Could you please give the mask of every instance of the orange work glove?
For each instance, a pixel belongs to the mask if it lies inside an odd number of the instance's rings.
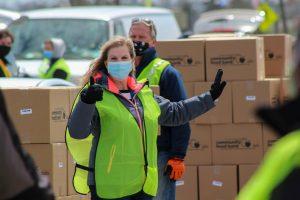
[[[181,178],[185,171],[185,165],[183,160],[179,158],[173,158],[168,161],[165,171],[165,174],[168,174],[170,178],[170,179],[175,181]]]

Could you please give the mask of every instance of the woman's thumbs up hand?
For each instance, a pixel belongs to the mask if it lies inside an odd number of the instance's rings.
[[[95,101],[101,101],[103,98],[103,90],[99,84],[95,83],[94,78],[92,77],[90,77],[90,80],[88,88],[83,89],[81,93],[81,100],[85,103],[89,104],[93,104],[97,102]]]

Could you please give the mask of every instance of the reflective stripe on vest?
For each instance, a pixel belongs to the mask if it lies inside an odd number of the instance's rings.
[[[63,70],[67,75],[66,80],[69,80],[70,78],[70,71],[69,67],[63,58],[61,58],[54,62],[53,66],[49,69],[50,61],[49,59],[44,59],[42,64],[39,68],[39,74],[40,78],[46,79],[53,78],[54,72],[58,69]]]
[[[160,81],[161,75],[165,68],[169,65],[170,65],[170,62],[167,61],[160,58],[156,58],[148,64],[139,75],[137,78],[138,81],[143,81],[147,79],[148,79],[151,86],[158,86]]]
[[[98,197],[110,199],[119,198],[135,194],[142,190],[149,195],[155,196],[157,191],[158,183],[157,160],[157,148],[156,143],[158,127],[158,117],[160,114],[160,109],[153,97],[153,92],[146,86],[145,86],[138,94],[144,109],[144,132],[139,128],[138,124],[133,116],[114,94],[104,91],[102,101],[96,103],[96,107],[99,113],[101,122],[101,134],[97,149],[95,161],[95,180]],[[146,162],[149,166],[144,166]],[[147,161],[145,161],[145,160],[145,152]]]
[[[10,72],[4,62],[0,59],[0,69],[3,73],[5,78],[6,77],[11,77],[12,76]]]

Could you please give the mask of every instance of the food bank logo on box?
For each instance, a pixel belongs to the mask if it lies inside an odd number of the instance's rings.
[[[271,61],[283,59],[283,56],[278,54],[277,54],[271,50],[266,50],[265,53],[265,60],[267,61]]]
[[[65,110],[62,108],[57,108],[51,112],[51,119],[54,121],[65,121],[67,118]]]
[[[201,62],[203,61],[197,60],[194,58],[190,56],[186,55],[171,55],[173,56],[168,56],[164,57],[164,59],[170,61],[172,65],[176,67],[185,66],[195,66],[203,63]]]
[[[189,150],[203,150],[208,148],[208,145],[206,144],[201,144],[200,141],[195,139],[191,138],[189,142]]]
[[[245,56],[240,54],[235,54],[233,55],[223,55],[216,57],[214,57],[210,58],[210,64],[217,65],[248,65],[253,63],[253,60],[252,60]]]
[[[254,144],[250,139],[246,138],[225,138],[216,141],[216,148],[225,149],[252,149],[259,146],[259,145]]]
[[[280,104],[279,97],[275,96],[271,98],[271,105],[275,105],[275,106]]]

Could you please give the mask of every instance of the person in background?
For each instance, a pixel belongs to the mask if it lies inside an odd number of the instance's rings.
[[[0,77],[8,77],[17,76],[18,74],[18,68],[15,62],[15,59],[13,55],[11,50],[14,40],[14,38],[11,32],[10,32],[6,29],[4,29],[0,31]]]
[[[85,173],[75,174],[73,181],[76,191],[89,192],[88,185],[91,192],[92,200],[105,199],[140,200],[150,200],[157,192],[158,183],[157,160],[157,137],[158,125],[173,126],[181,125],[210,110],[214,105],[214,100],[220,96],[226,84],[222,79],[223,70],[219,70],[211,90],[189,99],[176,102],[172,102],[160,96],[155,96],[149,87],[148,81],[142,82],[137,82],[134,76],[134,48],[131,40],[123,37],[117,37],[105,43],[101,50],[101,55],[95,62],[84,78],[84,87],[78,96],[69,120],[66,135],[66,141],[68,148],[76,162],[80,159],[90,162],[85,166],[77,166],[76,170],[83,169],[89,172],[85,179],[81,179]]]
[[[187,97],[182,78],[180,74],[169,62],[158,57],[155,47],[156,43],[157,30],[152,20],[141,18],[134,18],[131,23],[131,27],[129,31],[129,36],[133,41],[136,55],[135,62],[135,67],[137,80],[149,79],[151,85],[159,85],[161,96],[174,102],[186,99]],[[181,178],[184,173],[185,169],[184,159],[186,154],[191,131],[188,123],[177,127],[168,127],[162,126],[159,133],[157,145],[158,145],[158,158],[159,182],[158,193],[156,197],[157,200],[175,200],[175,181]]]
[[[0,182],[0,200],[54,200],[54,195],[48,180],[42,177],[34,163],[32,159],[22,147],[17,133],[15,128],[9,116],[6,107],[5,102],[0,89],[0,151],[1,159]]]
[[[295,46],[295,70],[294,77],[296,85],[296,97],[293,99],[288,101],[282,105],[272,108],[268,107],[260,108],[257,112],[258,116],[278,134],[280,138],[270,149],[265,156],[259,167],[254,174],[242,189],[238,195],[237,200],[293,200],[300,199],[300,192],[299,188],[300,180],[300,36],[298,33],[298,39]]]
[[[63,57],[66,49],[66,46],[63,40],[59,38],[52,38],[48,40],[47,39],[44,43],[44,47],[43,54],[44,59],[39,69],[39,74],[40,78],[48,79],[51,78],[58,78],[66,80],[70,80],[70,70],[68,65]]]

